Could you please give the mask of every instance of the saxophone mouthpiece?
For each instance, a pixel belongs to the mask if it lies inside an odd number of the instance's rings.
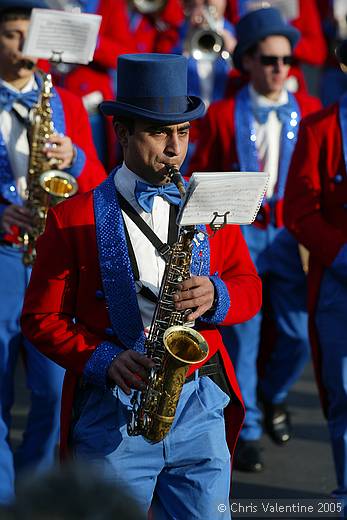
[[[170,178],[171,182],[175,184],[179,191],[182,199],[185,195],[185,193],[184,180],[182,176],[177,167],[173,166],[167,166],[168,174]]]

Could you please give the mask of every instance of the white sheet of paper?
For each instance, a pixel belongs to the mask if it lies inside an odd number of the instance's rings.
[[[227,224],[249,224],[253,222],[261,205],[267,186],[269,175],[264,172],[198,172],[193,174],[188,185],[185,199],[177,218],[178,225],[184,226],[202,224],[209,224],[213,220],[215,211],[221,216],[228,212],[227,219]],[[219,223],[224,219],[218,218],[216,222]]]
[[[28,33],[23,49],[23,53],[28,56],[59,61],[59,57],[63,62],[70,63],[88,64],[93,58],[98,34],[102,16],[98,15],[45,9],[33,9],[32,11]]]

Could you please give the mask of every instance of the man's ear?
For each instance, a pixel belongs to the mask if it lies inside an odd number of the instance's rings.
[[[127,127],[123,124],[119,122],[116,121],[114,124],[114,129],[117,136],[119,142],[122,147],[127,147],[128,143],[129,135],[129,131]]]

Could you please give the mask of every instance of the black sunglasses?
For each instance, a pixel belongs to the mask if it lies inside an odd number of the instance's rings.
[[[264,55],[260,55],[260,63],[265,66],[273,66],[278,65],[279,61],[282,60],[283,65],[287,65],[291,66],[293,63],[293,56],[289,55],[285,56],[280,56]]]

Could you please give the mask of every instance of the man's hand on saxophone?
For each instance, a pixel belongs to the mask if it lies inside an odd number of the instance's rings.
[[[179,289],[174,295],[173,298],[175,302],[175,306],[177,310],[194,309],[187,317],[187,321],[193,321],[211,309],[213,306],[215,295],[215,289],[213,284],[209,278],[205,276],[192,276],[180,284]]]
[[[129,396],[132,388],[139,390],[144,390],[146,387],[147,375],[149,370],[155,366],[155,362],[144,355],[132,350],[126,350],[119,354],[113,361],[108,371],[108,377]]]
[[[60,162],[57,164],[57,168],[60,170],[70,167],[73,161],[75,153],[73,144],[70,137],[63,135],[58,134],[54,134],[49,138],[46,149],[46,154],[49,159],[55,159]]]
[[[17,226],[25,231],[31,232],[31,224],[32,218],[29,209],[13,204],[6,207],[2,214],[0,221],[0,229],[7,233],[12,234],[12,226]]]

